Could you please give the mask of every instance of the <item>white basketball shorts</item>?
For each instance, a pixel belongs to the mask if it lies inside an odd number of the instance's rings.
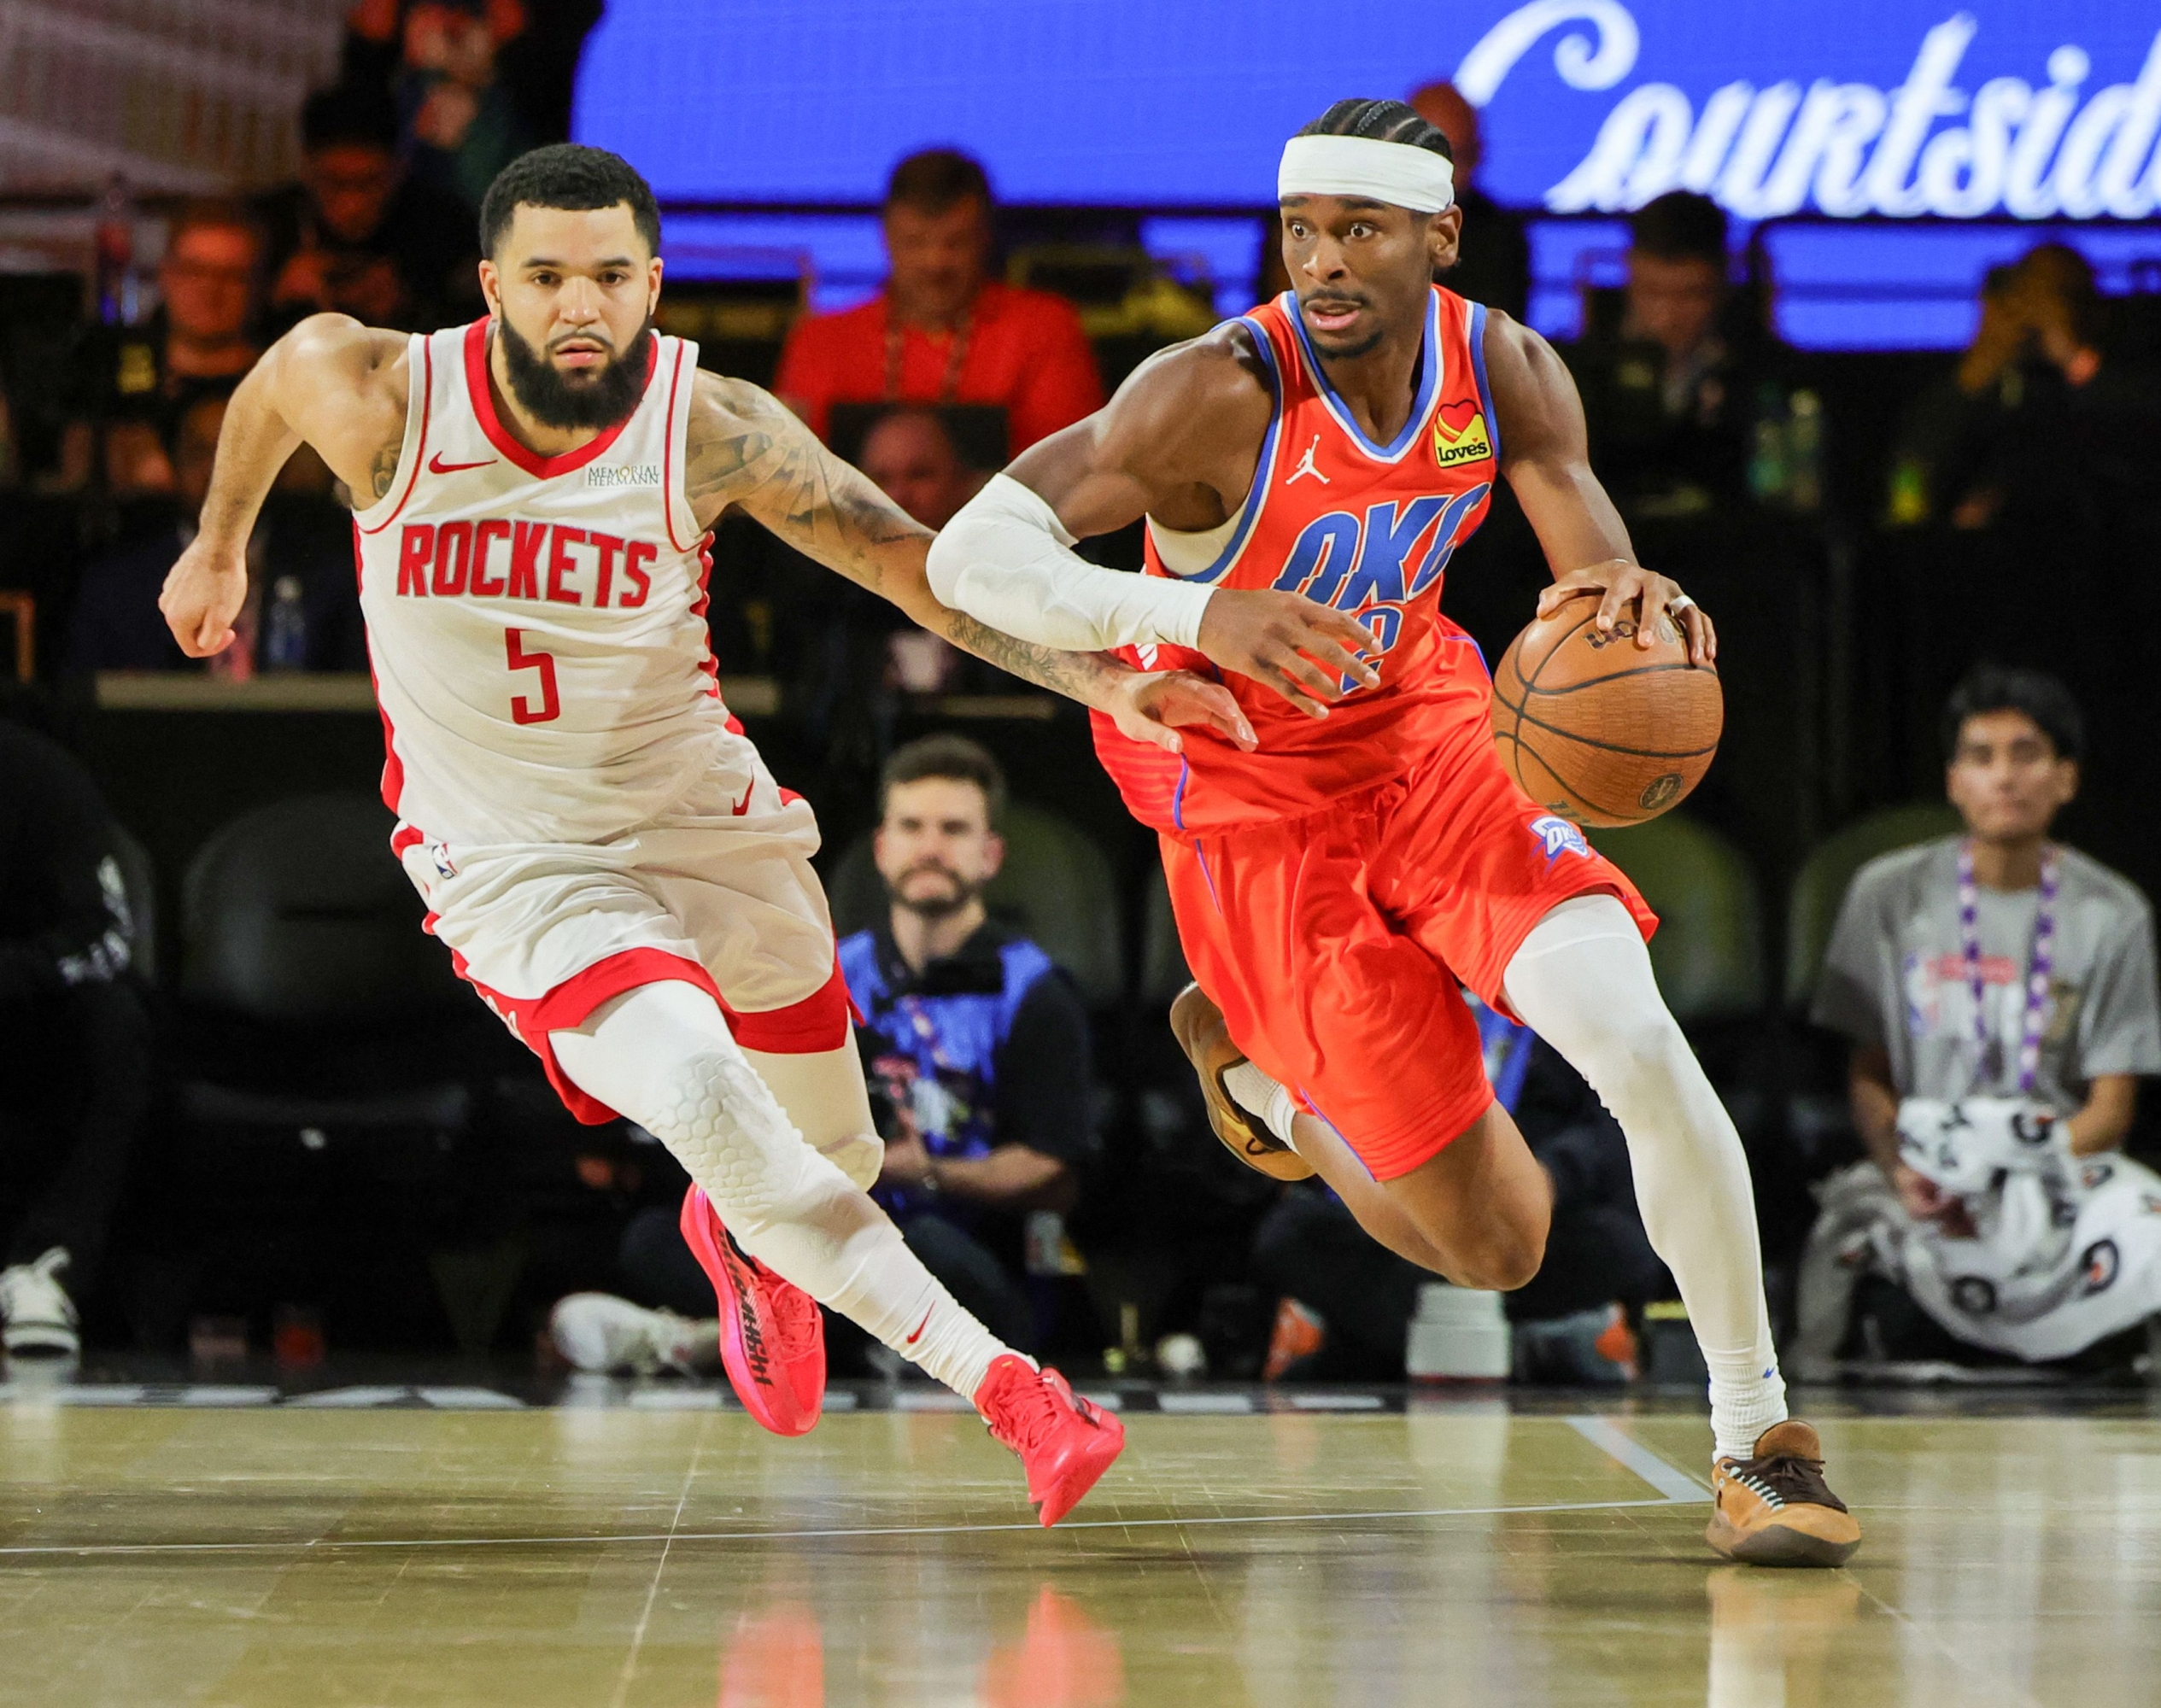
[[[550,1031],[578,1027],[605,1001],[641,984],[681,979],[712,993],[744,1048],[771,1054],[817,1053],[846,1043],[851,1012],[823,888],[810,863],[820,838],[810,804],[778,787],[761,761],[753,757],[749,789],[731,798],[727,776],[715,772],[665,817],[605,842],[457,845],[428,841],[416,827],[399,825],[392,845],[430,910],[426,927],[449,947],[456,970],[543,1062],[551,1082],[573,1114],[595,1124],[614,1115],[564,1076],[548,1039]]]

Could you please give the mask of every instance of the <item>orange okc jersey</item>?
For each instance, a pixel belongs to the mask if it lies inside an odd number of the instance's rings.
[[[1157,829],[1201,830],[1311,814],[1339,798],[1403,773],[1453,731],[1488,718],[1489,679],[1473,642],[1438,610],[1444,571],[1453,553],[1485,518],[1497,466],[1499,436],[1484,370],[1485,307],[1436,287],[1431,295],[1416,396],[1408,421],[1389,444],[1371,442],[1328,384],[1289,292],[1240,319],[1271,372],[1275,403],[1250,489],[1237,515],[1203,535],[1148,528],[1146,572],[1236,588],[1292,590],[1356,617],[1371,630],[1380,687],[1352,691],[1315,721],[1253,681],[1228,679],[1261,743],[1250,756],[1215,736],[1189,731],[1184,758],[1124,738],[1099,714],[1094,722],[1098,752],[1137,817]],[[1198,652],[1167,646],[1127,649],[1125,657],[1142,668],[1214,670]]]

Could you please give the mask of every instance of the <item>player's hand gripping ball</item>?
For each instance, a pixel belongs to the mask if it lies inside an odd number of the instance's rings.
[[[1532,622],[1512,643],[1493,676],[1491,717],[1497,752],[1505,769],[1532,800],[1581,825],[1609,828],[1643,822],[1673,807],[1699,783],[1715,754],[1723,724],[1723,699],[1715,666],[1691,662],[1686,640],[1673,618],[1661,611],[1648,646],[1637,645],[1639,605],[1631,602],[1607,631],[1597,627],[1598,600],[1572,598]]]

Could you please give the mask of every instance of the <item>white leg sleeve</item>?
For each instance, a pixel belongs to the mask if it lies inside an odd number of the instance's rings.
[[[1518,1015],[1581,1073],[1621,1126],[1627,1142],[1641,1213],[1650,1243],[1675,1277],[1709,1369],[1713,1428],[1719,1454],[1748,1455],[1757,1435],[1787,1415],[1762,1287],[1760,1252],[1748,1167],[1737,1132],[1657,989],[1647,951],[1631,915],[1615,898],[1596,894],[1572,898],[1548,913],[1531,931],[1503,974],[1504,992]]]
[[[558,1061],[575,1084],[661,1138],[707,1194],[732,1234],[752,1255],[971,1400],[993,1359],[1008,1350],[960,1307],[906,1247],[897,1227],[839,1166],[805,1141],[729,1033],[718,1007],[707,994],[686,982],[669,981],[637,987],[603,1005],[583,1027],[549,1034]]]

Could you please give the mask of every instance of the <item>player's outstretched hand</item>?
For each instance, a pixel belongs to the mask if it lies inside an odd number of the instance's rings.
[[[1671,611],[1687,638],[1690,663],[1707,666],[1717,658],[1717,634],[1709,618],[1672,578],[1625,560],[1615,559],[1574,571],[1559,578],[1539,595],[1537,615],[1547,617],[1569,600],[1584,597],[1600,597],[1601,602],[1595,621],[1601,632],[1610,634],[1629,605],[1640,598],[1642,605],[1635,639],[1638,647],[1649,648],[1657,633],[1660,617]]]
[[[1118,681],[1105,708],[1122,734],[1178,752],[1183,751],[1184,740],[1179,729],[1193,727],[1208,728],[1243,750],[1251,752],[1258,746],[1254,731],[1228,690],[1189,671],[1128,673]]]
[[[1373,632],[1355,618],[1297,594],[1262,589],[1220,589],[1207,601],[1198,638],[1198,649],[1218,666],[1255,679],[1315,718],[1327,716],[1325,702],[1339,699],[1350,684],[1370,688],[1379,685],[1379,672],[1361,655],[1373,641]]]
[[[199,533],[169,570],[157,603],[183,652],[191,658],[205,658],[223,651],[234,639],[233,624],[246,598],[248,583],[245,547],[215,547]]]

